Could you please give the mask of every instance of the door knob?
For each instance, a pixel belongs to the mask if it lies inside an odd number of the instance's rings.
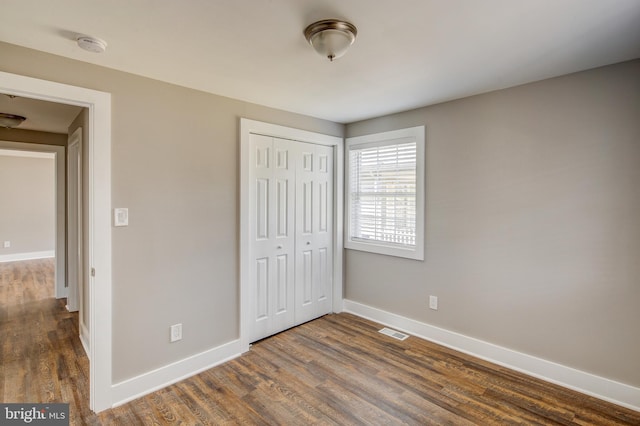
[[[306,245],[310,245],[311,244],[309,240],[308,242],[307,240]]]
[[[277,248],[277,249],[281,249],[284,247],[282,245],[278,245]]]

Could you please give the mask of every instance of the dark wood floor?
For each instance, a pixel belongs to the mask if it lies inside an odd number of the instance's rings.
[[[54,258],[16,262],[0,263],[0,384],[0,402],[70,402],[71,415],[76,424],[82,424],[81,417],[91,415],[88,406],[89,363],[79,340],[77,313],[69,313],[65,307],[66,299],[56,300],[54,296]]]
[[[0,400],[7,402],[70,402],[71,424],[112,425],[166,425],[276,424],[293,425],[321,424],[354,425],[406,424],[427,425],[555,424],[572,425],[640,425],[640,414],[509,370],[413,337],[400,342],[378,333],[380,325],[348,314],[329,315],[254,344],[250,352],[234,360],[117,408],[95,415],[88,411],[88,363],[77,337],[77,317],[64,309],[64,302],[53,299],[53,262],[42,260],[0,264],[0,337],[2,344],[0,374]]]

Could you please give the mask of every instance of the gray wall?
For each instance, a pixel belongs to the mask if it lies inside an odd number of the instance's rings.
[[[347,137],[425,124],[426,128],[426,233],[425,262],[415,261],[346,250],[346,295],[348,299],[635,386],[640,386],[640,167],[640,61],[637,60],[394,115],[347,125]],[[428,295],[439,296],[439,311],[428,310]]]
[[[55,250],[55,160],[51,158],[39,158],[5,155],[0,152],[0,256]],[[11,247],[4,248],[2,241],[11,241]]]
[[[0,70],[112,93],[112,207],[129,207],[129,227],[113,228],[113,378],[115,383],[236,339],[239,335],[238,266],[238,226],[239,117],[245,117],[337,136],[343,136],[342,125],[217,96],[7,44],[0,43]],[[183,341],[169,344],[169,325],[183,323]]]

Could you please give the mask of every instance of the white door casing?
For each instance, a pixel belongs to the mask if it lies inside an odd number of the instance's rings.
[[[112,327],[111,219],[111,94],[103,92],[4,72],[0,71],[0,92],[18,96],[87,107],[89,111],[89,137],[87,141],[89,182],[88,195],[88,250],[89,254],[88,265],[95,273],[90,276],[89,288],[90,352],[90,387],[89,404],[91,409],[97,412],[112,407]]]
[[[252,139],[255,146],[271,147],[270,158],[273,164],[284,164],[284,152],[286,152],[288,173],[292,173],[291,166],[298,166],[293,155],[302,156],[302,146],[321,149],[325,147],[324,155],[334,163],[333,170],[326,169],[333,182],[326,195],[332,199],[326,205],[326,211],[331,213],[332,220],[327,219],[332,225],[326,229],[331,250],[326,250],[323,255],[328,257],[333,267],[328,269],[327,279],[310,280],[312,290],[321,281],[330,288],[321,295],[322,302],[312,307],[306,303],[308,313],[321,311],[328,312],[340,312],[342,308],[342,227],[343,142],[341,138],[242,118],[241,123],[240,145],[241,150],[240,179],[241,192],[240,205],[240,317],[241,321],[240,338],[243,353],[249,349],[250,344],[259,334],[253,330],[259,306],[254,297],[258,287],[255,279],[260,273],[266,283],[268,277],[276,277],[280,289],[287,288],[286,298],[280,291],[280,307],[282,321],[292,315],[289,304],[285,310],[283,301],[289,301],[296,292],[290,287],[295,280],[285,282],[278,277],[291,277],[292,266],[288,262],[291,251],[291,228],[299,219],[291,203],[279,206],[280,215],[274,213],[271,227],[280,226],[279,238],[274,237],[267,245],[276,248],[270,259],[263,254],[259,263],[253,252],[252,241],[257,239],[255,233],[259,225],[256,210],[258,203],[266,203],[258,195],[258,184],[252,185],[253,167],[256,163],[258,154],[252,151]],[[280,191],[288,193],[286,197],[280,196],[280,200],[296,198],[296,188],[288,184],[285,192],[282,171],[277,171],[272,178],[272,200],[277,200],[277,181],[281,180]],[[309,263],[313,266],[313,257],[324,242],[320,241],[308,244],[313,248]],[[277,330],[277,326],[260,325],[257,330]],[[302,251],[295,248],[299,237],[295,237],[293,245],[295,257]],[[270,194],[266,186],[268,182],[263,175],[263,193]],[[271,240],[263,232],[262,243]],[[296,324],[295,315],[293,322],[287,323],[289,327]],[[282,229],[288,229],[287,237],[283,235]],[[273,266],[268,271],[269,260]],[[278,266],[282,272],[278,275]],[[270,222],[265,217],[265,224]],[[305,142],[301,144],[292,141]]]
[[[82,274],[82,202],[81,198],[82,190],[81,184],[82,180],[82,165],[81,148],[82,128],[78,128],[68,137],[67,156],[67,288],[67,308],[71,313],[80,310],[79,301],[81,300],[80,293]]]

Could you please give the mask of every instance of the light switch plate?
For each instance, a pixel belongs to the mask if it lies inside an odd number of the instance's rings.
[[[128,208],[115,208],[114,211],[114,226],[119,227],[124,226],[128,226]]]
[[[437,310],[438,308],[438,297],[436,296],[431,295],[430,297],[429,295],[429,308],[433,310]]]

